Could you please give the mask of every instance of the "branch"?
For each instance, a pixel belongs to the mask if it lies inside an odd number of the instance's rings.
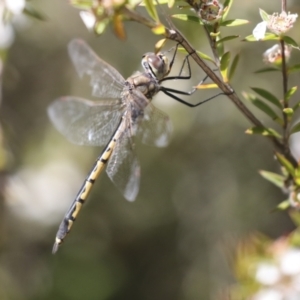
[[[205,62],[201,59],[197,53],[189,43],[178,30],[174,28],[170,30],[166,28],[165,36],[169,39],[175,41],[183,46],[183,47],[203,70],[220,89],[237,107],[249,121],[253,124],[258,127],[265,128],[265,127],[252,113],[243,103],[232,89],[229,84],[223,82]],[[273,143],[278,150],[285,153],[284,145],[275,137],[268,137]],[[289,154],[289,158],[291,162],[296,163],[295,159]]]

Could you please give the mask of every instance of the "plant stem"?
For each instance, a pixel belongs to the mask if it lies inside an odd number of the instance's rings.
[[[178,30],[174,28],[170,30],[166,28],[165,36],[169,39],[177,42],[182,45],[187,52],[211,79],[227,96],[238,108],[249,121],[253,124],[258,127],[265,128],[264,126],[252,113],[243,103],[238,97],[229,84],[223,82],[205,62],[201,59],[197,53],[189,43]],[[275,137],[270,136],[269,138],[273,143],[278,150],[286,155],[286,156],[294,166],[298,164],[291,154],[290,151],[286,152],[286,147]]]

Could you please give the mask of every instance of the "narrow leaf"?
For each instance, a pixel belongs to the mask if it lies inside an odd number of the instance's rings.
[[[222,43],[226,41],[232,40],[237,38],[241,36],[238,35],[234,35],[230,36],[227,36],[218,40],[217,43]]]
[[[214,64],[215,64],[215,61],[209,56],[202,52],[198,51],[196,51],[199,56],[203,59],[211,62]],[[179,51],[182,53],[187,53],[187,52],[183,47],[179,47],[178,50]]]
[[[172,8],[174,6],[175,2],[175,0],[168,0],[168,8]]]
[[[259,41],[274,40],[279,40],[279,37],[276,35],[272,33],[269,33],[267,32],[264,37],[264,38]],[[243,39],[242,41],[257,42],[256,38],[252,35],[252,34],[248,36]]]
[[[281,165],[287,170],[290,175],[294,176],[295,172],[293,165],[281,154],[279,152],[275,152],[275,155]]]
[[[289,108],[285,108],[283,109],[283,113],[289,116],[292,116],[294,112],[294,110],[292,108],[288,107]]]
[[[251,101],[253,105],[254,105],[270,117],[281,125],[283,124],[282,118],[281,120],[276,113],[265,103],[261,100],[253,95],[248,93],[243,93],[243,95],[247,100]]]
[[[221,32],[219,31],[217,32],[210,32],[210,36],[212,37],[216,37],[220,36]]]
[[[282,211],[287,210],[291,205],[290,206],[290,201],[289,199],[284,201],[283,201],[277,205],[275,209],[271,210],[274,211],[279,211],[277,210]]]
[[[282,106],[279,99],[275,96],[266,90],[261,88],[259,88],[251,87],[252,90],[256,92],[256,93],[264,98],[276,106],[280,109],[282,109]]]
[[[69,3],[73,6],[79,9],[87,10],[92,8],[93,6],[93,0],[69,0]]]
[[[300,106],[300,101],[296,103],[293,108],[293,109],[295,113],[296,109],[297,111]]]
[[[294,48],[298,49],[298,50],[300,49],[299,46],[295,40],[288,36],[283,36],[283,40],[289,45]]]
[[[233,0],[225,0],[224,5],[224,11],[225,11],[222,17],[222,20],[225,20],[229,12],[233,2]]]
[[[159,23],[157,26],[151,29],[154,34],[159,35],[166,33],[165,32],[165,28],[163,24]]]
[[[291,134],[295,133],[300,131],[300,122],[299,122],[294,125],[293,126],[290,132],[291,132]]]
[[[122,21],[122,16],[119,14],[115,14],[113,17],[113,23],[114,31],[117,37],[121,39],[121,40],[125,40],[126,39],[126,35],[123,22]]]
[[[172,18],[178,19],[184,21],[188,21],[197,23],[201,25],[203,25],[203,23],[200,19],[199,17],[185,14],[174,14],[176,15],[172,15]]]
[[[158,21],[159,21],[158,15],[156,9],[156,8],[152,0],[145,0],[142,2],[144,2],[146,9],[149,15],[153,20]]]
[[[287,121],[289,122],[291,121],[294,114],[294,110],[292,108],[288,107],[283,109],[283,113],[287,116]]]
[[[259,172],[261,176],[275,185],[280,188],[284,188],[285,184],[285,182],[286,178],[283,176],[279,174],[263,170],[260,170]]]
[[[235,19],[233,20],[227,20],[220,23],[220,26],[225,26],[229,27],[232,26],[238,26],[246,24],[250,23],[249,22],[248,20],[240,19]]]
[[[294,94],[297,90],[297,86],[293,86],[295,87],[290,88],[286,94],[285,95],[285,99],[287,103]]]
[[[162,49],[165,44],[167,40],[166,38],[159,40],[155,45],[155,53],[157,53]]]
[[[254,72],[256,74],[268,72],[281,71],[280,69],[272,67],[265,67],[267,68],[263,68],[258,70]]]
[[[168,0],[154,0],[152,1],[153,5],[162,4],[167,4],[168,2]],[[145,1],[143,1],[139,3],[139,6],[145,6],[147,5],[143,2]]]
[[[259,10],[260,15],[262,19],[262,20],[268,22],[270,18],[270,15],[265,12],[264,10],[260,9]]]
[[[27,3],[26,4],[26,5],[23,11],[23,13],[29,16],[41,21],[45,21],[47,18],[40,12],[34,8],[31,4]]]
[[[227,72],[230,60],[230,53],[229,51],[225,53],[224,54],[221,59],[220,64],[220,69],[224,82],[228,82]]]
[[[296,65],[291,66],[288,68],[288,72],[289,74],[292,73],[300,71],[300,64],[296,64]]]
[[[240,57],[238,53],[234,58],[229,70],[228,77],[230,81],[233,77],[237,66],[239,61],[239,57]]]
[[[194,87],[197,89],[209,89],[218,88],[218,87],[215,83],[212,83],[208,84],[201,84]]]
[[[105,20],[97,23],[96,22],[94,29],[96,34],[101,35],[105,30],[107,26],[107,22]]]
[[[264,136],[272,136],[281,139],[282,137],[278,132],[271,128],[259,127],[253,127],[246,130],[245,133],[250,135],[257,134]]]

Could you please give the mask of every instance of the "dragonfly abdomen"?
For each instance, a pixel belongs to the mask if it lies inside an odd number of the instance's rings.
[[[60,225],[56,237],[52,252],[53,254],[57,252],[58,248],[63,241],[65,237],[71,229],[73,224],[76,219],[92,188],[96,180],[104,169],[115,147],[117,140],[117,135],[119,135],[119,130],[117,130],[115,134],[96,161],[91,171],[85,180],[75,199]]]

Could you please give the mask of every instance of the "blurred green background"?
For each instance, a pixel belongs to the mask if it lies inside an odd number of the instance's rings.
[[[126,23],[127,41],[119,41],[110,27],[100,38],[87,31],[78,15],[78,11],[70,6],[67,1],[51,0],[31,1],[35,8],[47,15],[47,22],[28,20],[16,30],[15,42],[8,52],[2,83],[1,121],[8,160],[7,171],[1,173],[1,181],[5,195],[1,205],[0,226],[0,300],[14,299],[18,300],[83,299],[177,300],[216,299],[218,291],[233,283],[230,266],[236,241],[252,232],[259,231],[275,238],[290,231],[294,226],[284,213],[268,213],[286,196],[259,176],[258,169],[279,171],[273,159],[272,145],[264,138],[243,134],[251,125],[224,95],[194,110],[162,95],[156,96],[153,103],[171,116],[174,128],[172,140],[169,146],[161,149],[148,147],[137,142],[137,149],[142,169],[140,193],[134,203],[127,202],[104,173],[98,180],[87,203],[76,222],[71,233],[55,256],[50,253],[59,224],[101,149],[72,145],[54,129],[47,116],[47,107],[54,99],[64,95],[73,95],[89,98],[91,91],[87,81],[80,81],[67,54],[67,43],[74,38],[83,38],[106,61],[115,67],[126,78],[139,69],[142,54],[153,50],[158,38],[146,28],[135,23]],[[270,13],[281,10],[280,1],[235,1],[229,17],[251,20],[248,25],[226,29],[226,34],[240,34],[241,38],[226,45],[232,54],[241,53],[240,64],[232,84],[238,94],[252,86],[264,87],[281,97],[281,78],[279,74],[253,74],[256,69],[263,67],[262,54],[274,42],[254,43],[241,42],[242,37],[249,35],[260,20],[258,7]],[[197,49],[210,54],[204,33],[197,25],[175,22],[178,27]],[[176,88],[188,90],[204,76],[193,64],[193,78],[188,82],[176,82]],[[195,103],[213,94],[200,90],[187,100]],[[299,3],[290,1],[288,10],[300,14]],[[299,43],[299,25],[289,34]],[[299,74],[291,77],[290,86],[299,84]],[[178,56],[175,68],[179,68],[185,56]],[[262,120],[267,119],[254,108],[249,107]],[[293,52],[291,60],[295,63],[300,54]],[[174,45],[170,41],[165,49]]]

